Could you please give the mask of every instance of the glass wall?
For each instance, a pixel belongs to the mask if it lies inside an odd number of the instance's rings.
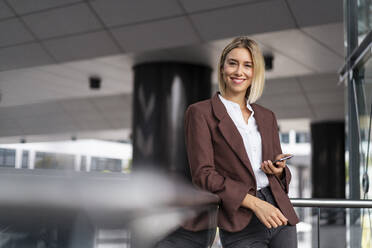
[[[91,172],[104,172],[127,173],[131,172],[132,149],[132,145],[128,143],[111,142],[96,140],[80,140],[76,141],[67,141],[49,142],[18,144],[0,144],[0,167],[23,169],[41,169],[56,170],[57,175],[62,170]]]
[[[371,146],[372,134],[372,63],[371,51],[372,45],[372,34],[371,30],[372,2],[369,0],[361,0],[355,1],[349,0],[345,0],[345,28],[347,36],[345,38],[345,44],[347,48],[347,53],[345,65],[342,69],[340,75],[344,82],[348,87],[346,98],[347,106],[346,121],[347,119],[347,151],[346,155],[347,163],[347,190],[349,198],[356,199],[372,199],[372,193],[369,189],[370,180],[372,179],[372,148]],[[348,212],[348,247],[372,247],[371,235],[372,225],[371,209],[362,209]]]
[[[360,44],[364,39],[367,35],[370,30],[372,30],[372,1],[370,0],[358,0],[357,3],[357,15],[358,35],[358,42],[359,46]]]
[[[372,192],[368,192],[366,187],[367,182],[372,176],[372,163],[371,165],[372,157],[371,137],[372,103],[372,61],[370,58],[363,66],[359,67],[358,74],[354,76],[354,80],[356,96],[357,100],[356,109],[358,111],[359,121],[360,145],[360,182],[361,182],[360,186],[361,198],[364,199],[372,199]]]

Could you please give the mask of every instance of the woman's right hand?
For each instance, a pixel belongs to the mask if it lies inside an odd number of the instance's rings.
[[[275,228],[279,226],[286,225],[287,225],[288,219],[282,214],[280,210],[269,203],[249,194],[247,194],[242,203],[243,206],[251,209],[260,221],[268,228]]]

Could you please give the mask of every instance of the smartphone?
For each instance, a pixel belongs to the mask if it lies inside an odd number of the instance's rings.
[[[276,165],[276,163],[279,162],[286,160],[288,160],[292,158],[294,156],[292,155],[288,156],[287,156],[277,160],[276,159],[273,163],[275,167]]]

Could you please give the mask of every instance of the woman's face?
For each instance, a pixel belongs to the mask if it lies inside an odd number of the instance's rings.
[[[242,94],[245,96],[247,89],[251,86],[253,75],[253,63],[251,53],[245,48],[235,48],[229,52],[226,57],[222,70],[223,78],[226,85],[225,94],[230,95]]]

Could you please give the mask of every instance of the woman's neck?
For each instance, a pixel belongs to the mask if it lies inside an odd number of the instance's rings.
[[[245,95],[239,94],[240,95],[236,94],[229,94],[225,92],[222,96],[223,97],[228,100],[236,103],[239,104],[240,108],[246,108],[246,100]]]

